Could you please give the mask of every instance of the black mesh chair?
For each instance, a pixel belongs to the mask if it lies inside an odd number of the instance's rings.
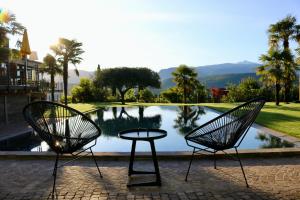
[[[67,106],[57,103],[45,101],[36,101],[25,106],[23,113],[25,119],[39,135],[50,147],[56,154],[56,158],[53,172],[54,182],[53,181],[52,199],[54,197],[56,178],[58,164],[59,156],[63,154],[70,154],[76,157],[74,160],[90,153],[92,156],[98,170],[100,177],[103,178],[91,148],[96,145],[96,139],[100,136],[101,132],[100,128],[90,119],[87,116],[76,110]],[[69,161],[61,165],[62,166],[71,161]],[[83,155],[78,155],[82,153],[86,153]],[[86,152],[87,149],[91,152]]]
[[[232,157],[238,160],[240,164],[241,170],[242,170],[247,187],[249,187],[243,168],[237,149],[241,143],[245,136],[247,132],[256,118],[263,106],[266,101],[262,98],[257,98],[249,101],[219,116],[213,119],[188,133],[185,137],[188,146],[193,147],[193,151],[186,176],[185,180],[186,182],[188,176],[194,155],[202,151],[205,151],[214,154],[214,167],[216,170],[216,152],[223,151],[227,155],[224,151],[228,149],[234,148],[236,153],[236,157]]]

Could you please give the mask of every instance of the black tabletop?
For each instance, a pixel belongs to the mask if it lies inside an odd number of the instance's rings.
[[[123,139],[132,140],[150,140],[159,139],[167,136],[167,132],[165,130],[157,129],[152,129],[138,128],[136,129],[131,129],[119,132],[119,137]]]

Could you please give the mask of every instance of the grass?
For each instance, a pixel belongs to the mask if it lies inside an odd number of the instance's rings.
[[[256,120],[256,123],[274,130],[276,130],[287,134],[293,136],[300,138],[300,104],[294,103],[287,104],[283,103],[279,106],[275,106],[275,102],[267,102]],[[107,102],[103,103],[90,103],[70,104],[70,106],[83,112],[105,106],[119,106],[117,107],[124,106],[119,102]],[[226,111],[238,105],[237,103],[203,103],[198,105],[206,106],[213,109],[220,111]],[[140,105],[140,106],[163,105],[168,106],[172,105],[176,106],[185,104],[174,104],[166,103],[168,104],[160,103],[126,103],[125,107],[126,106],[135,106]],[[187,104],[190,105],[197,105],[195,104]]]
[[[287,104],[283,103],[282,102],[280,106],[275,106],[275,102],[269,102],[265,104],[265,105],[256,120],[256,123],[274,130],[276,130],[287,134],[293,136],[300,138],[300,104],[294,103]],[[211,103],[207,104],[201,104],[211,108],[220,111],[226,111],[236,106],[238,104],[228,103],[220,103],[216,104]]]

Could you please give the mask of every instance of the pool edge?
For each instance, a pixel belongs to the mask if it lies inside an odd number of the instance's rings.
[[[259,157],[263,158],[272,157],[277,157],[300,156],[300,147],[296,148],[281,148],[261,149],[257,149],[239,150],[239,155],[244,158],[255,158]],[[52,159],[56,158],[54,152],[37,152],[15,151],[0,151],[0,160],[12,159],[25,160]],[[130,156],[130,152],[94,152],[95,156],[99,159],[104,160],[128,160]],[[157,152],[158,159],[163,160],[171,160],[186,159],[190,159],[191,152],[187,151],[180,151],[178,152]],[[146,159],[151,158],[151,152],[137,152],[135,156],[139,159]],[[205,154],[197,155],[197,157],[202,158],[212,158],[213,154],[203,153]],[[219,152],[216,154],[218,158],[223,158],[227,157],[223,152]],[[225,152],[228,154],[235,154],[235,150],[229,150]],[[63,155],[62,158],[64,159],[68,159],[72,157],[71,155]],[[90,155],[86,156],[81,159],[89,159]]]

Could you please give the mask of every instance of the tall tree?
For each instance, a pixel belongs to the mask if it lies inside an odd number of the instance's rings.
[[[284,94],[285,102],[288,102],[290,94],[292,83],[295,78],[294,79],[295,75],[296,66],[292,55],[291,57],[290,44],[289,46],[290,40],[291,40],[296,38],[297,30],[296,18],[294,16],[288,15],[288,16],[274,24],[271,24],[268,30],[269,36],[269,43],[271,48],[278,48],[280,47],[279,42],[282,42],[283,49],[284,53],[282,58],[284,62],[284,77],[283,81],[284,85]]]
[[[78,42],[75,39],[71,40],[63,38],[60,38],[58,44],[51,46],[51,49],[55,54],[58,58],[57,60],[63,67],[63,72],[64,92],[64,102],[66,106],[67,104],[68,84],[68,67],[69,63],[73,64],[75,67],[75,72],[78,77],[79,73],[76,67],[76,64],[79,64],[82,60],[83,59],[79,56],[85,52],[82,50],[82,43]]]
[[[43,62],[44,62],[43,65],[45,67],[41,68],[43,69],[43,72],[50,74],[50,79],[51,97],[51,101],[54,101],[54,97],[55,83],[55,75],[63,73],[60,65],[59,66],[55,58],[55,57],[50,54],[48,54],[44,57]]]
[[[260,61],[262,61],[263,65],[258,67],[257,72],[257,74],[262,75],[262,81],[264,82],[268,85],[274,85],[275,87],[275,96],[276,104],[278,107],[280,100],[279,96],[280,88],[280,84],[283,79],[284,64],[283,60],[284,54],[278,50],[274,48],[271,48],[268,52],[267,54],[264,54],[259,57]]]
[[[198,84],[199,82],[197,79],[197,73],[191,68],[185,65],[180,65],[180,66],[176,68],[176,69],[172,74],[174,78],[173,80],[176,84],[179,89],[183,92],[184,103],[187,103],[187,97],[191,94]]]
[[[101,73],[96,73],[96,76],[94,82],[95,85],[101,87],[109,87],[112,89],[113,95],[116,89],[117,90],[121,96],[121,100],[122,104],[125,104],[125,98],[124,100],[125,94],[126,92],[133,88],[141,88],[150,87],[159,88],[160,86],[160,80],[158,74],[149,69],[143,68],[136,68],[121,67],[117,68],[113,68],[105,69],[101,70]]]
[[[296,58],[296,63],[299,67],[300,65],[300,25],[296,25],[296,33],[294,38],[295,38],[298,44],[298,49],[297,47],[296,51],[298,55],[297,60]],[[299,78],[299,86],[298,84],[299,90],[299,95],[298,99],[299,98],[298,100],[300,101],[300,76]]]

